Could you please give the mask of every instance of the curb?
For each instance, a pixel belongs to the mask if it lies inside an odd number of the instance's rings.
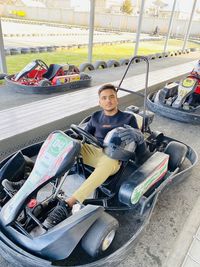
[[[174,266],[179,267],[184,266],[184,263],[188,255],[189,250],[193,242],[194,238],[194,236],[196,233],[200,224],[200,195],[194,206],[188,218],[183,227],[181,232],[176,240],[174,245],[169,254],[163,266],[164,267],[170,267]]]

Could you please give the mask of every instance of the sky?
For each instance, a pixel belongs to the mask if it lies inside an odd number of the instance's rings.
[[[192,0],[177,0],[176,7],[176,9],[183,11],[190,12],[192,8],[193,2]],[[71,2],[72,6],[77,5],[83,10],[88,10],[89,8],[89,0],[71,0]],[[167,9],[171,10],[173,5],[174,0],[163,0],[164,2],[168,4]],[[145,2],[145,6],[149,6],[155,0],[146,0]],[[122,0],[112,0],[112,2],[121,3],[124,1]],[[198,0],[197,3],[196,7],[199,8],[200,8],[200,0]],[[137,0],[132,0],[133,3],[137,2],[135,1]]]

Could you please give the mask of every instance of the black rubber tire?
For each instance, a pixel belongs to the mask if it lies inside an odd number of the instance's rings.
[[[27,54],[31,52],[30,48],[21,48],[21,54]]]
[[[21,50],[17,48],[10,48],[10,55],[14,55],[21,54]]]
[[[107,62],[107,66],[108,68],[115,67],[119,67],[120,65],[120,63],[116,60],[108,60]]]
[[[3,80],[7,75],[8,74],[2,73],[0,73],[0,80]]]
[[[85,235],[82,239],[81,243],[82,247],[90,256],[95,257],[103,253],[102,246],[104,240],[107,235],[113,231],[117,232],[116,231],[119,226],[119,224],[117,220],[113,217],[107,213],[104,212],[100,218],[93,224]]]
[[[39,53],[39,49],[36,47],[30,47],[30,53]]]
[[[79,68],[80,72],[85,72],[83,71],[90,70],[88,71],[94,70],[94,66],[90,63],[82,63]]]
[[[107,68],[107,63],[105,61],[100,60],[96,61],[93,65],[94,65],[94,69],[96,70],[99,69],[103,69]]]
[[[81,74],[80,72],[80,79],[83,80],[87,80],[91,79],[91,75],[90,77],[87,73],[82,72]]]
[[[39,51],[39,53],[46,52],[47,52],[47,48],[45,47],[38,47]]]
[[[51,86],[51,82],[47,79],[42,79],[38,84],[38,86],[46,87]]]
[[[55,51],[55,47],[53,46],[48,46],[47,48],[47,52],[51,52]]]
[[[120,59],[119,62],[120,66],[123,66],[128,65],[128,64],[130,60],[128,59]]]
[[[168,169],[173,172],[176,168],[180,167],[184,160],[186,156],[188,150],[186,145],[179,143],[175,141],[171,141],[166,147],[164,153],[168,154],[169,156],[169,162]]]

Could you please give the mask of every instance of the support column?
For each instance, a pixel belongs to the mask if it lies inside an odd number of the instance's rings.
[[[95,11],[95,0],[90,0],[90,11],[89,28],[89,36],[88,53],[88,62],[91,63],[92,63],[93,46],[93,42],[94,28]]]
[[[4,47],[3,36],[1,22],[1,17],[0,20],[0,72],[7,73],[7,70],[6,61]]]
[[[195,9],[197,1],[198,0],[194,0],[193,5],[193,6],[190,17],[187,29],[185,36],[183,45],[182,49],[184,50],[186,47],[190,32],[191,28],[191,25]]]
[[[138,23],[136,38],[135,50],[134,51],[134,56],[136,56],[138,52],[138,50],[140,39],[141,28],[142,24],[144,9],[145,0],[142,0],[140,9],[140,13]]]
[[[172,27],[174,16],[175,12],[175,8],[177,0],[174,0],[173,6],[170,18],[170,20],[168,28],[168,32],[166,38],[164,46],[164,52],[166,52],[167,47],[169,38],[170,38]]]

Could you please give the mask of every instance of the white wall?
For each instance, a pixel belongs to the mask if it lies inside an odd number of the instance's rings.
[[[41,8],[31,7],[32,8],[24,7],[18,8],[20,7],[0,5],[0,11],[2,16],[10,16],[8,11],[15,10],[24,10],[27,14],[26,18],[28,19],[48,21],[50,20],[56,22],[69,24],[74,25],[81,25],[88,26],[89,20],[89,14],[86,12],[76,12],[72,9]],[[129,31],[134,32],[137,30],[137,25],[138,17],[128,15],[96,13],[95,18],[95,26],[100,27],[117,30]],[[168,29],[169,19],[163,19],[148,17],[144,17],[142,25],[142,32],[146,33],[150,33],[154,31],[155,27],[158,26],[161,33],[166,34]],[[176,35],[178,34],[184,35],[187,27],[187,21],[183,20],[178,20],[174,19],[172,30],[172,34]],[[191,29],[191,35],[200,36],[200,21],[193,21]]]

